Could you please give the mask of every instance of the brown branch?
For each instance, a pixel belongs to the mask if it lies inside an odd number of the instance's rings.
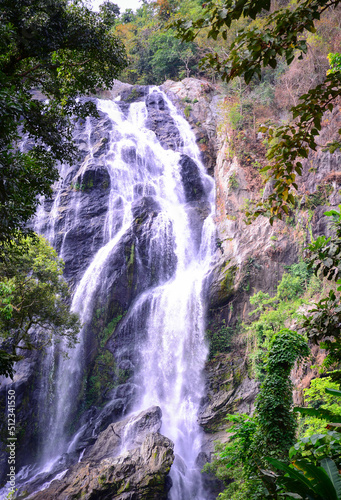
[[[35,66],[29,69],[23,73],[16,75],[19,78],[24,78],[34,71],[35,71],[41,67],[42,67],[42,64],[40,63]],[[76,63],[77,62],[69,64],[67,65],[70,67],[72,67],[81,66],[91,61],[91,59],[87,59],[87,60]],[[48,67],[49,70],[53,70],[58,68],[62,65],[60,64],[56,64]]]
[[[33,71],[34,71],[40,67],[41,67],[41,63],[40,63],[35,66],[36,67],[31,68],[23,73],[18,75],[17,76],[17,77],[22,78],[26,77],[27,75]]]

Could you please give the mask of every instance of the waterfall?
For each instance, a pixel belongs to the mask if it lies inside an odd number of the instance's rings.
[[[201,446],[201,431],[197,423],[197,415],[204,392],[203,370],[208,351],[204,336],[205,326],[205,304],[204,283],[209,271],[215,244],[214,209],[214,181],[206,173],[190,126],[163,92],[155,87],[147,89],[144,99],[130,103],[100,99],[96,101],[102,122],[106,125],[104,139],[95,125],[99,122],[90,118],[76,127],[75,137],[83,156],[82,168],[76,172],[73,167],[61,166],[61,180],[56,185],[54,201],[43,204],[37,213],[34,227],[49,239],[66,262],[65,274],[74,287],[72,310],[79,313],[83,325],[78,344],[69,352],[69,360],[56,362],[57,351],[52,350],[47,358],[55,377],[54,395],[46,415],[43,459],[47,468],[63,453],[78,450],[86,425],[79,425],[71,441],[66,429],[80,391],[91,340],[91,325],[97,305],[108,302],[113,288],[122,277],[122,270],[131,259],[136,267],[129,305],[115,331],[116,343],[109,339],[108,344],[118,366],[134,366],[133,375],[125,385],[133,388],[133,402],[123,404],[122,412],[143,410],[153,405],[161,406],[163,418],[162,433],[174,442],[175,461],[170,473],[173,485],[168,496],[172,500],[206,500],[196,462]],[[94,214],[86,195],[93,187],[93,180],[103,188],[96,202],[101,205]],[[112,392],[106,408],[119,400],[119,387]],[[86,230],[90,234],[79,256],[78,249]],[[160,121],[167,115],[167,128],[164,132]]]
[[[199,151],[188,123],[177,113],[170,101],[163,96],[176,123],[183,141],[182,151],[195,161],[198,168],[198,173],[206,188],[204,192],[209,204],[210,210],[201,229],[200,239],[196,238],[193,230],[190,210],[193,208],[181,184],[181,163],[165,164],[164,179],[161,192],[162,210],[154,222],[153,232],[160,255],[166,255],[169,242],[170,227],[174,238],[173,244],[177,262],[175,272],[169,280],[161,274],[159,284],[142,296],[130,311],[129,318],[139,314],[143,303],[149,303],[149,312],[146,322],[147,333],[145,342],[141,345],[142,357],[139,375],[142,381],[143,397],[136,409],[144,409],[156,404],[162,408],[163,420],[162,432],[175,443],[176,459],[171,471],[173,486],[170,491],[170,500],[204,499],[200,478],[195,462],[200,450],[201,435],[197,420],[197,413],[204,390],[202,372],[207,354],[207,348],[204,337],[205,319],[205,310],[202,286],[211,263],[215,231],[212,217],[214,209],[213,181],[207,176],[199,158]]]

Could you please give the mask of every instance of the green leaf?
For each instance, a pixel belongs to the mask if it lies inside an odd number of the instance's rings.
[[[338,498],[333,484],[325,470],[321,467],[317,467],[313,464],[305,460],[301,460],[294,463],[298,469],[303,470],[306,476],[310,480],[312,487],[313,491],[319,494],[325,500],[338,500]]]
[[[271,465],[277,469],[282,471],[288,474],[291,478],[300,483],[305,487],[305,491],[308,492],[312,490],[312,485],[310,481],[302,474],[298,472],[294,469],[276,459],[267,457],[265,457],[265,461],[266,459]]]
[[[328,476],[332,483],[335,490],[336,494],[338,500],[341,498],[341,480],[339,472],[336,466],[334,461],[328,458],[326,458],[321,461],[321,465],[328,475]]]
[[[326,393],[339,397],[341,397],[341,391],[336,389],[328,388],[326,388],[325,391]]]
[[[320,408],[318,409],[307,407],[308,408],[302,407],[294,407],[292,411],[297,412],[305,416],[310,416],[331,422],[336,423],[341,423],[341,415],[336,415],[330,411],[325,409]]]
[[[316,445],[317,441],[319,441],[319,440],[324,438],[326,436],[322,434],[315,434],[313,435],[312,435],[310,439],[312,444],[315,445]]]

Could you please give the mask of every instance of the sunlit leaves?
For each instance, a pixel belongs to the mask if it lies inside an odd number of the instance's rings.
[[[69,347],[73,346],[80,326],[77,315],[69,312],[69,304],[70,294],[67,284],[62,278],[63,262],[58,258],[55,250],[41,237],[27,237],[5,245],[0,264],[0,343],[3,351],[16,356],[16,350],[20,344],[20,349],[43,349],[51,342],[52,336],[56,342],[65,336]],[[16,359],[9,359],[0,353],[0,371],[1,364],[6,362],[7,369]]]

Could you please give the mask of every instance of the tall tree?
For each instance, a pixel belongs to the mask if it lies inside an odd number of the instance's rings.
[[[115,23],[120,14],[120,9],[117,4],[113,3],[109,1],[104,1],[99,7],[99,11],[103,21],[107,26],[109,28],[111,28]]]
[[[37,195],[50,195],[51,185],[58,177],[56,161],[71,161],[75,154],[72,138],[73,117],[81,117],[96,112],[94,104],[85,100],[76,100],[76,96],[93,94],[99,87],[109,88],[126,64],[126,57],[123,45],[119,39],[109,32],[100,15],[89,10],[78,0],[0,0],[0,219],[0,244],[9,239],[19,230],[23,230],[29,218],[34,214],[37,204]],[[28,147],[23,148],[20,142],[24,138]]]

